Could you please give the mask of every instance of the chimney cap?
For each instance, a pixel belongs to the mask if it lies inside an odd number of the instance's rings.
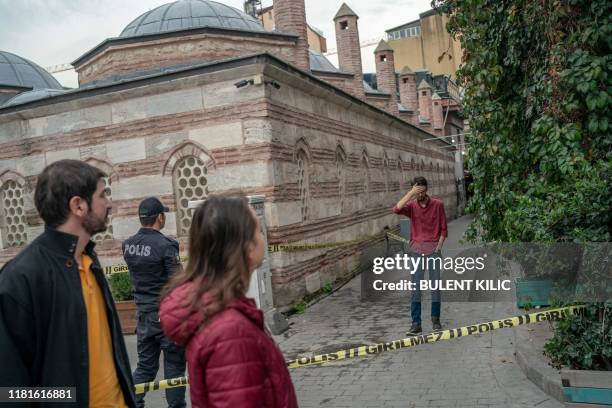
[[[412,71],[410,67],[407,65],[403,67],[400,73],[400,76],[411,75],[415,75],[414,71]]]
[[[432,99],[433,100],[440,100],[442,99],[437,92],[433,92]]]
[[[335,20],[341,17],[349,16],[353,16],[358,18],[357,14],[345,3],[343,3],[338,11],[335,16],[334,19]]]
[[[429,83],[424,79],[418,84],[417,90],[432,89],[433,89]]]
[[[391,47],[385,40],[381,40],[378,45],[374,52],[376,53],[381,52],[388,52],[388,51],[392,52],[395,51]]]

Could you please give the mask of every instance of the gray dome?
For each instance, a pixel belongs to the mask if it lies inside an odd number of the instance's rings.
[[[165,4],[143,14],[127,25],[121,33],[119,37],[128,37],[202,27],[211,27],[252,31],[265,31],[259,20],[235,8],[214,1],[204,0],[181,0]]]
[[[36,89],[44,88],[57,89],[62,89],[60,83],[49,73],[38,65],[26,59],[5,51],[0,51],[0,86],[22,87]]]
[[[340,72],[325,56],[309,48],[310,69],[314,71],[331,72]]]
[[[23,92],[15,96],[8,100],[4,104],[0,104],[2,108],[10,106],[17,105],[33,101],[47,98],[53,96],[61,94],[68,91],[56,89],[37,89],[32,91]]]

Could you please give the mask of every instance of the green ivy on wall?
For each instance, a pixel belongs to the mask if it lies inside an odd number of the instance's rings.
[[[464,112],[469,125],[467,165],[473,176],[473,196],[468,210],[476,216],[467,233],[469,240],[513,242],[610,242],[612,216],[610,191],[612,167],[612,54],[612,2],[603,0],[433,0],[432,7],[450,14],[447,30],[462,43],[463,59],[457,78],[464,91]],[[554,338],[547,344],[546,351],[554,363],[575,368],[612,370],[612,362],[610,300],[607,307],[602,302],[589,304],[586,315],[557,324]],[[572,339],[580,339],[580,347],[570,345]]]
[[[610,241],[612,148],[610,108],[612,104],[611,48],[612,40],[612,4],[608,1],[561,1],[439,0],[432,3],[437,9],[452,13],[447,29],[460,40],[464,54],[457,78],[465,90],[464,108],[470,131],[467,164],[473,175],[474,196],[469,209],[477,216],[468,233],[468,238],[509,242],[522,241]]]

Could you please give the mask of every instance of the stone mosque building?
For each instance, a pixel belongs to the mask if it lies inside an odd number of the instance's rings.
[[[363,81],[357,15],[344,3],[334,18],[339,55],[339,69],[308,46],[304,0],[274,0],[275,31],[265,31],[259,20],[234,8],[210,0],[180,0],[152,9],[133,20],[117,37],[106,39],[72,63],[79,76],[79,89],[64,89],[53,77],[31,61],[4,51],[0,56],[0,263],[5,263],[44,229],[32,201],[38,173],[49,163],[67,158],[87,161],[108,173],[107,185],[114,204],[108,232],[96,237],[103,266],[122,262],[121,241],[138,230],[137,205],[144,197],[156,195],[171,209],[164,232],[178,238],[185,252],[190,218],[188,203],[213,193],[237,191],[263,196],[268,243],[323,243],[365,239],[343,247],[268,254],[274,305],[285,306],[328,282],[351,273],[362,250],[380,238],[371,238],[386,227],[397,228],[399,218],[390,212],[393,204],[410,186],[409,179],[422,174],[431,182],[430,192],[444,201],[448,218],[455,218],[458,208],[454,155],[450,140],[436,137],[449,134],[461,124],[459,103],[430,81],[431,77],[406,67],[396,75],[392,49],[382,40],[375,52],[377,90]]]

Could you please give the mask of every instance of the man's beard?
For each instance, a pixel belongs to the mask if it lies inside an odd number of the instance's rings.
[[[107,223],[109,215],[108,211],[103,219],[97,218],[90,210],[83,221],[83,227],[86,231],[86,232],[92,236],[98,233],[103,232],[107,229]]]

